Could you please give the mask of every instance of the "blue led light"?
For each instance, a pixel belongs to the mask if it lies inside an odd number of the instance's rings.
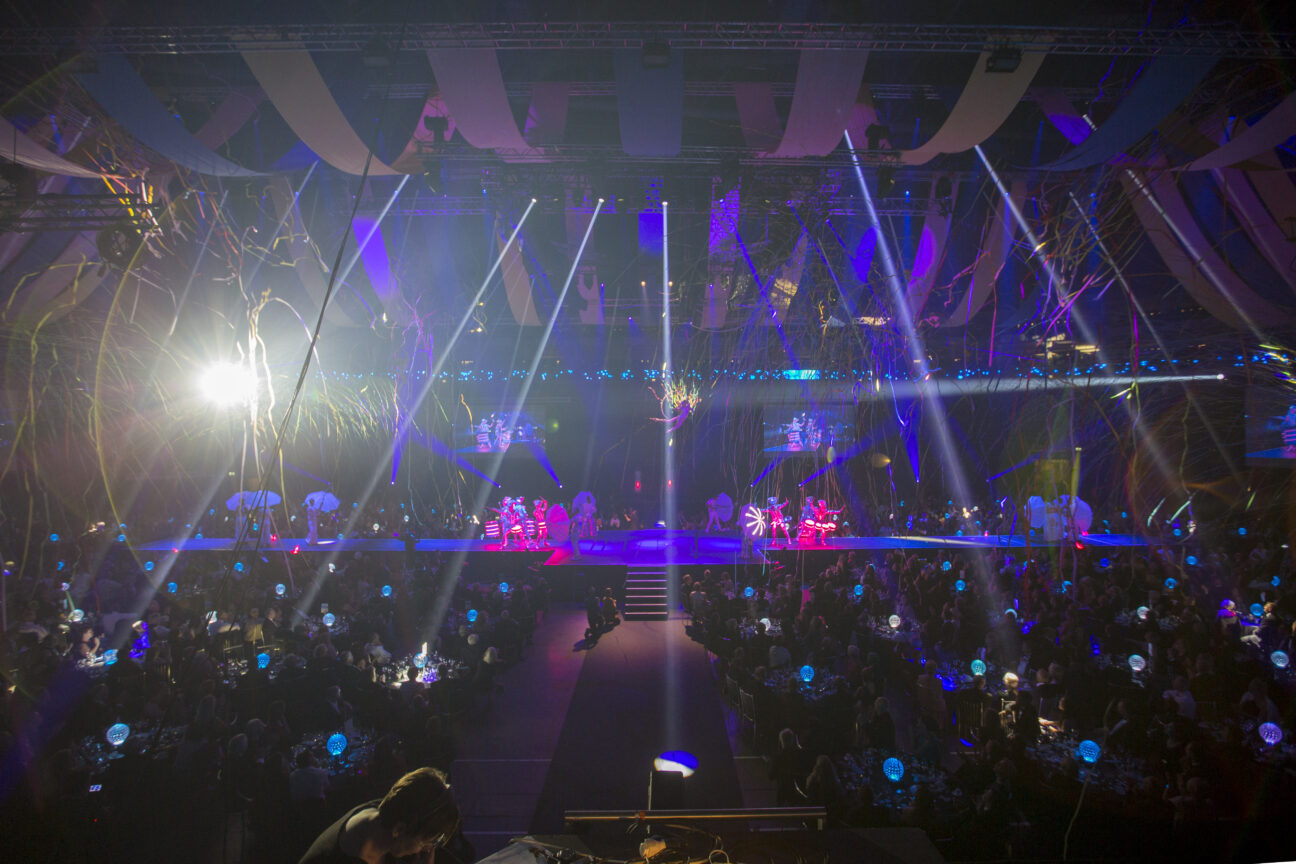
[[[942,562],[942,570],[946,572],[950,571],[952,568],[952,562],[948,560]]]
[[[176,594],[178,590],[178,586],[176,582],[172,581],[167,583],[167,589],[168,593]]]
[[[883,772],[886,778],[894,783],[898,783],[903,778],[905,771],[903,763],[898,758],[890,757],[883,762]]]
[[[863,593],[863,586],[860,584],[856,584],[853,589],[853,592],[856,597],[861,597]]]
[[[268,667],[270,659],[269,654],[264,652],[256,654],[257,669],[264,669]]]
[[[1179,527],[1175,527],[1172,532],[1174,536],[1178,537],[1182,535],[1182,531]]]
[[[1111,566],[1111,562],[1110,558],[1104,557],[1099,560],[1099,565],[1101,569],[1109,569]]]
[[[747,586],[743,591],[744,597],[749,599],[754,597],[755,592],[753,587]]]
[[[388,597],[392,596],[393,590],[391,585],[386,584],[381,587],[381,595],[384,597]]]
[[[469,623],[475,623],[478,619],[479,614],[476,609],[469,609],[466,616]]]
[[[1080,742],[1077,748],[1077,754],[1081,760],[1089,764],[1095,763],[1101,755],[1101,748],[1096,742],[1087,739]]]
[[[1189,566],[1195,566],[1198,562],[1198,558],[1194,555],[1188,555],[1185,560]]]
[[[244,572],[244,563],[240,561],[235,563],[234,568],[233,568],[235,572]]]
[[[800,668],[799,673],[801,680],[807,684],[812,682],[815,676],[815,671],[812,665],[805,665]]]
[[[336,618],[334,614],[330,612],[323,615],[322,617],[322,621],[325,626],[330,628],[333,627],[336,622]]]
[[[118,657],[118,653],[116,649],[109,649],[104,651],[103,656],[104,664],[110,666],[116,664]]]
[[[1281,584],[1281,577],[1276,575],[1271,578],[1271,585],[1278,588]]]
[[[1172,577],[1170,577],[1165,580],[1165,587],[1169,590],[1174,590],[1177,585],[1177,581]]]
[[[425,667],[428,659],[426,654],[420,653],[414,656],[413,663],[415,667],[421,669]]]
[[[127,724],[118,722],[113,724],[107,729],[106,736],[107,741],[112,747],[117,747],[124,743],[129,737],[130,733],[130,729]]]
[[[345,736],[339,733],[335,733],[328,738],[326,744],[327,750],[331,756],[336,757],[340,756],[347,748],[348,742]]]
[[[506,594],[509,592],[510,588],[509,583],[503,580],[499,585],[499,589],[501,593]]]
[[[1270,656],[1271,662],[1276,669],[1286,669],[1290,663],[1289,655],[1285,652],[1281,650],[1274,650]]]
[[[955,587],[957,592],[963,592],[966,588],[966,582],[962,579],[958,579],[955,583]]]
[[[1239,536],[1247,536],[1247,529],[1244,527],[1240,527],[1236,530]]]
[[[117,535],[117,541],[120,542],[124,542],[126,541],[126,537],[124,533]]]
[[[59,542],[60,536],[56,533],[51,533],[48,539],[52,542]]]
[[[1133,672],[1142,672],[1146,667],[1146,661],[1141,655],[1135,654],[1131,654],[1128,659],[1128,664]]]
[[[1262,604],[1257,602],[1258,603],[1252,603],[1249,608],[1250,614],[1255,617],[1261,617],[1264,613],[1264,608]]]
[[[145,572],[150,572],[155,568],[155,563],[151,560],[145,562],[144,567]]]
[[[283,583],[278,583],[275,587],[275,592],[276,596],[283,597],[286,593],[286,585]]]
[[[978,676],[985,675],[987,668],[985,662],[980,659],[974,659],[971,663],[971,670],[973,674]]]

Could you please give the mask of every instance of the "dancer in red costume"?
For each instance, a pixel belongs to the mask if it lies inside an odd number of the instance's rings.
[[[784,535],[786,544],[790,545],[792,541],[790,536],[788,520],[782,509],[787,506],[787,500],[779,504],[777,496],[772,496],[767,499],[766,511],[769,524],[771,542],[775,542],[777,533],[781,531]]]
[[[549,505],[546,499],[538,498],[533,500],[533,508],[534,520],[536,528],[535,541],[537,547],[548,545],[547,539],[548,535],[546,516],[546,512]]]
[[[837,529],[836,517],[841,513],[843,509],[829,510],[825,499],[820,499],[813,504],[816,539],[817,545],[824,545],[826,536]]]

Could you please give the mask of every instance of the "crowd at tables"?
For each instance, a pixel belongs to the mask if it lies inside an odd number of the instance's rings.
[[[1224,857],[1280,840],[1245,827],[1296,804],[1296,751],[1290,744],[1296,604],[1291,555],[1279,539],[1262,539],[1235,525],[1185,544],[1114,550],[1077,543],[1012,549],[844,553],[820,573],[779,570],[741,585],[730,572],[693,572],[684,578],[684,598],[697,637],[715,654],[716,679],[745,737],[768,761],[779,804],[823,803],[835,824],[852,826],[909,825],[924,828],[953,857],[1043,856],[1104,854],[1144,842],[1152,855],[1208,848]]]
[[[549,600],[545,578],[529,572],[509,585],[491,573],[451,572],[453,564],[430,559],[404,569],[399,559],[361,554],[249,556],[245,562],[214,555],[168,555],[155,566],[112,537],[62,547],[59,565],[24,568],[7,563],[8,627],[2,647],[6,686],[0,689],[0,828],[11,860],[202,860],[236,836],[252,862],[295,861],[318,831],[351,806],[384,793],[406,771],[426,764],[449,772],[464,724],[490,710],[503,667],[522,661]]]

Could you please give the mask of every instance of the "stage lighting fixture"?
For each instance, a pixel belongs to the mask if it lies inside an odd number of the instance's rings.
[[[390,46],[382,38],[376,37],[363,46],[361,50],[362,64],[368,68],[388,68],[394,65],[394,55]]]
[[[641,54],[641,61],[643,69],[664,69],[669,67],[671,60],[669,44],[659,42],[647,42],[643,46]]]
[[[698,766],[697,757],[685,751],[665,751],[654,760],[654,770],[661,772],[669,772],[679,774],[686,778],[694,774]]]
[[[249,366],[241,363],[227,362],[217,362],[202,373],[198,383],[200,391],[207,400],[220,407],[230,407],[249,404],[254,397],[257,387],[257,376]]]
[[[1022,57],[1022,53],[1020,48],[1005,45],[994,49],[987,58],[985,70],[988,73],[1011,73],[1016,71],[1020,64]]]

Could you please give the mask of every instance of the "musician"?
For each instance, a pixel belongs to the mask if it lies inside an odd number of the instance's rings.
[[[537,546],[547,545],[548,534],[546,516],[546,512],[549,505],[546,499],[541,498],[533,499],[533,510],[536,528],[536,536],[535,538]]]
[[[299,860],[299,864],[374,864],[397,860],[432,864],[437,849],[447,846],[460,831],[461,816],[445,775],[436,769],[424,767],[411,772],[398,779],[382,799],[370,801],[353,808],[322,832]]]
[[[825,499],[819,499],[814,503],[812,498],[814,518],[814,529],[816,533],[816,542],[820,545],[824,545],[826,536],[830,532],[835,531],[837,527],[836,518],[843,510],[829,510]]]
[[[475,435],[477,450],[483,452],[491,450],[490,433],[491,428],[487,418],[483,417],[476,429]]]

